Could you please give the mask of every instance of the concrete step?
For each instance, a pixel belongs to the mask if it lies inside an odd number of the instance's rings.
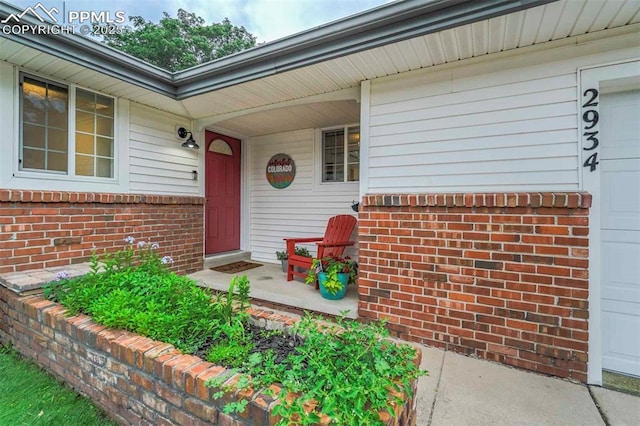
[[[204,269],[208,269],[214,267],[240,261],[250,261],[251,257],[251,252],[239,250],[235,251],[227,252],[209,256],[205,257],[204,262]]]

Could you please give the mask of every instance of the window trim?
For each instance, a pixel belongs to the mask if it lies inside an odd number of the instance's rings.
[[[122,135],[119,127],[120,121],[120,98],[100,92],[89,88],[57,79],[24,69],[18,68],[16,74],[16,119],[17,129],[16,133],[17,143],[13,146],[17,146],[13,163],[14,177],[75,182],[88,182],[92,184],[122,185],[123,174],[121,168],[120,156],[123,151],[128,151],[119,143]],[[21,85],[25,76],[40,81],[66,87],[68,91],[68,156],[67,161],[68,169],[66,173],[47,170],[27,169],[22,169],[20,161],[23,154],[23,131],[24,127],[22,109],[23,98]],[[77,175],[75,173],[76,140],[75,136],[76,106],[76,93],[78,89],[113,99],[114,107],[114,128],[113,177],[104,177]]]
[[[314,154],[313,158],[314,170],[314,190],[321,192],[348,192],[359,191],[360,181],[322,182],[323,172],[323,133],[327,131],[343,129],[347,138],[348,133],[348,128],[353,127],[361,127],[360,123],[355,122],[342,125],[315,129],[314,136]],[[345,168],[345,178],[347,171]]]

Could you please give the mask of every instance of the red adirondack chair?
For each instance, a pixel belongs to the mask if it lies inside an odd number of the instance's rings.
[[[307,273],[311,266],[313,259],[295,254],[295,245],[301,243],[310,243],[314,242],[318,245],[317,256],[318,259],[331,255],[340,256],[344,251],[346,247],[354,244],[354,241],[348,241],[356,225],[356,218],[350,215],[338,215],[329,219],[326,229],[324,237],[294,238],[285,238],[287,250],[288,267],[287,272],[287,281],[294,280],[294,276],[306,277]],[[296,266],[303,268],[305,272],[299,272],[295,270]],[[316,290],[319,285],[316,282]]]

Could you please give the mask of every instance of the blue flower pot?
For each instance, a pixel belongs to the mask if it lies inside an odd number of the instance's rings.
[[[318,276],[319,288],[321,296],[326,299],[331,300],[338,300],[344,298],[347,290],[347,286],[349,278],[349,273],[341,273],[337,274],[338,280],[343,284],[342,289],[335,293],[335,294],[330,292],[326,289],[324,285],[327,280],[327,276],[325,272],[320,272],[316,275]]]

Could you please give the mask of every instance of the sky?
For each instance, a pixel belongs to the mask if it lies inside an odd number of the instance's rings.
[[[162,12],[166,12],[175,17],[178,9],[182,8],[204,18],[207,24],[222,21],[226,16],[235,26],[243,26],[256,37],[258,43],[268,42],[385,4],[391,0],[83,0],[64,0],[66,11],[110,11],[113,16],[116,11],[123,11],[127,17],[132,16],[141,16],[146,20],[156,22],[163,16]],[[21,9],[40,3],[48,9],[55,7],[62,11],[63,0],[2,0]]]

